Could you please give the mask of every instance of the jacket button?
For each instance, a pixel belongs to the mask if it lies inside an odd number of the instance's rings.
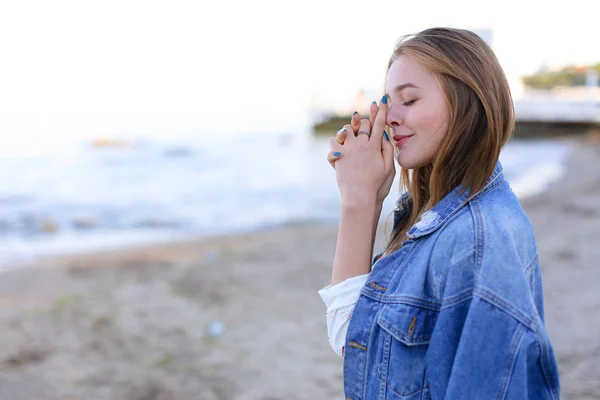
[[[374,282],[372,282],[368,285],[372,288],[381,291],[386,291],[386,288],[379,285]]]

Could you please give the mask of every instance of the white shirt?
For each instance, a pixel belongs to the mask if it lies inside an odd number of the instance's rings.
[[[364,274],[349,278],[335,285],[329,285],[325,287],[318,292],[320,296],[327,308],[326,314],[328,337],[329,342],[335,353],[344,358],[344,348],[348,326],[355,305],[360,295],[360,291],[367,281],[369,274]],[[372,267],[376,267],[379,257]]]
[[[364,274],[349,278],[335,285],[329,285],[318,292],[320,296],[327,308],[326,314],[328,338],[330,344],[334,351],[338,356],[343,357],[344,348],[349,321],[359,296],[361,289],[367,281],[368,274]]]

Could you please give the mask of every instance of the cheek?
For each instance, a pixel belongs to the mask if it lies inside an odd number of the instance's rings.
[[[420,117],[420,126],[421,130],[429,136],[433,136],[441,138],[446,135],[447,129],[447,123],[448,119],[442,110],[433,111],[433,113],[431,109],[424,112]],[[436,108],[431,108],[434,110]]]
[[[418,109],[414,109],[406,113],[406,118],[405,120],[408,126],[414,129],[419,135],[424,136],[431,136],[436,129],[439,125],[438,120],[439,119],[437,114],[432,112],[425,107],[421,107]]]

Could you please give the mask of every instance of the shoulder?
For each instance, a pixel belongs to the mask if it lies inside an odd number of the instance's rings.
[[[514,316],[519,316],[531,326],[537,312],[534,303],[532,285],[529,275],[533,266],[539,268],[536,244],[532,226],[516,197],[506,182],[496,188],[470,201],[449,221],[440,233],[432,254],[432,261],[447,268],[447,288],[444,298],[455,296],[459,293],[470,292],[471,296],[476,296]]]
[[[492,264],[496,266],[502,265],[502,270],[505,274],[511,270],[516,273],[525,271],[537,258],[537,249],[533,227],[515,194],[511,190],[508,183],[504,181],[502,185],[471,202],[471,208],[473,213],[478,242],[478,257],[482,265],[492,269]]]
[[[493,189],[471,200],[454,215],[445,222],[436,238],[433,255],[438,257],[442,257],[458,253],[475,257],[474,261],[479,267],[488,262],[495,264],[500,260],[510,260],[513,265],[526,267],[532,263],[537,254],[534,232],[529,219],[525,213],[519,201],[510,188],[509,183],[505,182]]]

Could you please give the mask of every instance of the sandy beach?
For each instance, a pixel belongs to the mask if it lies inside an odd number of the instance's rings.
[[[171,400],[200,399],[213,400],[342,399],[342,360],[333,353],[327,341],[324,306],[316,292],[329,283],[337,226],[306,223],[246,234],[117,251],[47,259],[0,273],[0,400]],[[542,194],[522,201],[536,232],[543,273],[547,327],[558,357],[563,399],[600,399],[600,295],[598,289],[600,272],[600,141],[597,135],[569,140],[573,149],[564,178]],[[384,226],[380,227],[376,248],[382,247]]]

